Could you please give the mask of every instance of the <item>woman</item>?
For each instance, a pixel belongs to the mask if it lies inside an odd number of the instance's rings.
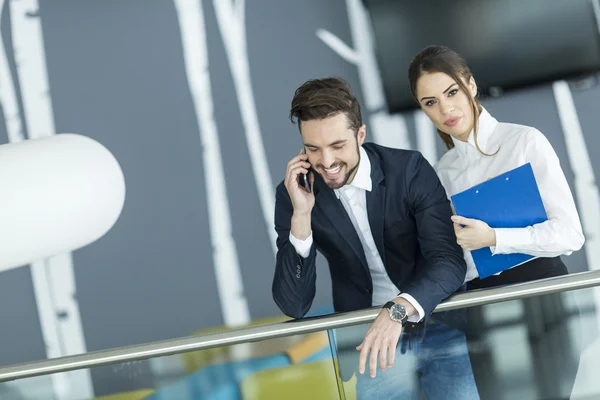
[[[531,163],[549,221],[524,228],[511,228],[493,229],[482,221],[453,216],[458,243],[464,250],[468,268],[466,278],[469,289],[474,289],[521,282],[567,274],[567,268],[558,256],[568,255],[582,247],[584,239],[578,214],[568,185],[557,156],[546,137],[536,129],[528,126],[498,122],[478,103],[476,83],[465,61],[459,54],[444,46],[429,46],[416,55],[409,68],[409,77],[412,93],[425,113],[435,125],[448,150],[435,167],[449,197],[496,176],[527,163]],[[470,251],[490,246],[493,254],[523,253],[538,257],[526,263],[480,280]]]

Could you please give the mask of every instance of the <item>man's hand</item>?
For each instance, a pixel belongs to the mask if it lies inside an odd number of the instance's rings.
[[[367,357],[370,352],[370,375],[373,379],[376,375],[377,365],[377,359],[379,355],[380,367],[383,372],[394,365],[396,349],[402,330],[402,323],[391,320],[388,309],[382,309],[376,319],[367,332],[363,341],[356,349],[360,351],[359,362],[359,370],[360,374],[364,374]],[[404,306],[409,316],[416,313],[415,308],[407,301],[403,298],[396,298],[394,301]]]
[[[314,183],[314,177],[312,173],[309,174],[310,165],[308,162],[308,156],[301,151],[299,155],[290,160],[287,166],[286,175],[284,183],[290,197],[293,207],[293,213],[291,230],[294,237],[303,240],[309,236],[311,231],[310,224],[310,214],[315,203],[314,193],[307,191],[298,184],[298,175],[302,173],[307,174],[312,188]]]
[[[494,229],[484,222],[479,220],[466,218],[457,215],[450,217],[454,223],[454,228],[457,239],[457,242],[464,250],[471,251],[486,247],[496,246],[496,237]]]

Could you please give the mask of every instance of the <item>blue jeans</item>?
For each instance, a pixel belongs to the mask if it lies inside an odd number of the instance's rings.
[[[413,340],[411,348],[406,348],[406,337],[401,338],[397,347],[395,362],[392,368],[382,371],[378,368],[375,379],[369,376],[368,358],[364,375],[359,374],[356,388],[357,400],[366,399],[386,399],[419,400],[421,389],[428,400],[463,400],[480,399],[474,378],[468,353],[466,339],[464,333],[441,323],[434,323],[427,326],[422,340]],[[356,327],[364,330],[363,337],[369,325]],[[347,368],[352,366],[345,365],[339,367]],[[353,332],[353,336],[357,336],[358,332]],[[358,355],[355,363],[358,365]]]

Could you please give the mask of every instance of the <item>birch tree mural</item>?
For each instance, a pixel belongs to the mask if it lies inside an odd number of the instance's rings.
[[[435,143],[437,134],[435,126],[423,111],[419,109],[414,112],[413,114],[415,125],[417,146],[417,150],[422,153],[429,163],[433,165],[439,160],[437,153],[436,143]]]
[[[234,326],[248,323],[250,319],[249,309],[244,293],[237,252],[231,229],[231,220],[218,132],[213,110],[214,109],[210,79],[204,15],[201,0],[174,0],[180,31],[186,73],[198,125],[203,153],[204,170],[210,231],[213,251],[213,262],[221,306],[222,315],[226,326]]]
[[[323,42],[342,58],[357,67],[366,110],[368,111],[370,127],[367,131],[372,133],[374,141],[379,144],[390,147],[406,149],[411,149],[406,123],[403,115],[392,115],[388,113],[383,87],[375,56],[371,23],[361,0],[346,0],[352,38],[354,45],[354,50],[332,33],[324,29],[317,30],[316,34]]]
[[[566,148],[570,164],[574,174],[574,184],[581,221],[586,241],[584,248],[589,270],[600,270],[600,195],[583,133],[569,86],[566,81],[558,81],[553,84],[553,90],[565,141]],[[593,291],[599,299],[595,300],[600,311],[600,290]]]
[[[5,50],[3,40],[0,40],[0,105],[4,114],[9,143],[15,143],[24,140],[24,134],[19,109],[15,86],[8,63],[8,57]],[[0,18],[5,4],[5,0],[0,0]],[[0,29],[2,27],[0,19]]]
[[[273,183],[269,169],[258,119],[254,95],[251,82],[246,41],[245,8],[245,0],[213,0],[217,21],[232,75],[244,129],[260,203],[274,257],[276,253],[276,233],[274,229],[274,218],[275,196]]]
[[[44,45],[38,0],[10,0],[9,5],[15,61],[23,102],[25,123],[30,139],[38,138],[55,134],[52,104],[46,68]],[[77,301],[72,257],[70,253],[38,261],[31,265],[32,278],[43,338],[45,342],[47,358],[51,358],[87,352]],[[88,398],[93,396],[91,377],[88,369],[52,375],[56,399]],[[14,87],[3,49],[2,55],[4,59],[0,67],[2,82],[2,100],[7,116],[7,127],[11,140],[23,140],[22,125],[15,120],[19,116]]]

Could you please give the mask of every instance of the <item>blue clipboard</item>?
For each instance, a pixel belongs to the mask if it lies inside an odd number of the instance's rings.
[[[522,228],[547,221],[547,216],[531,165],[528,163],[523,165],[464,191],[450,197],[457,215],[483,221],[493,228]],[[534,256],[518,253],[493,255],[488,247],[472,251],[471,253],[480,278],[484,278],[531,260]]]

